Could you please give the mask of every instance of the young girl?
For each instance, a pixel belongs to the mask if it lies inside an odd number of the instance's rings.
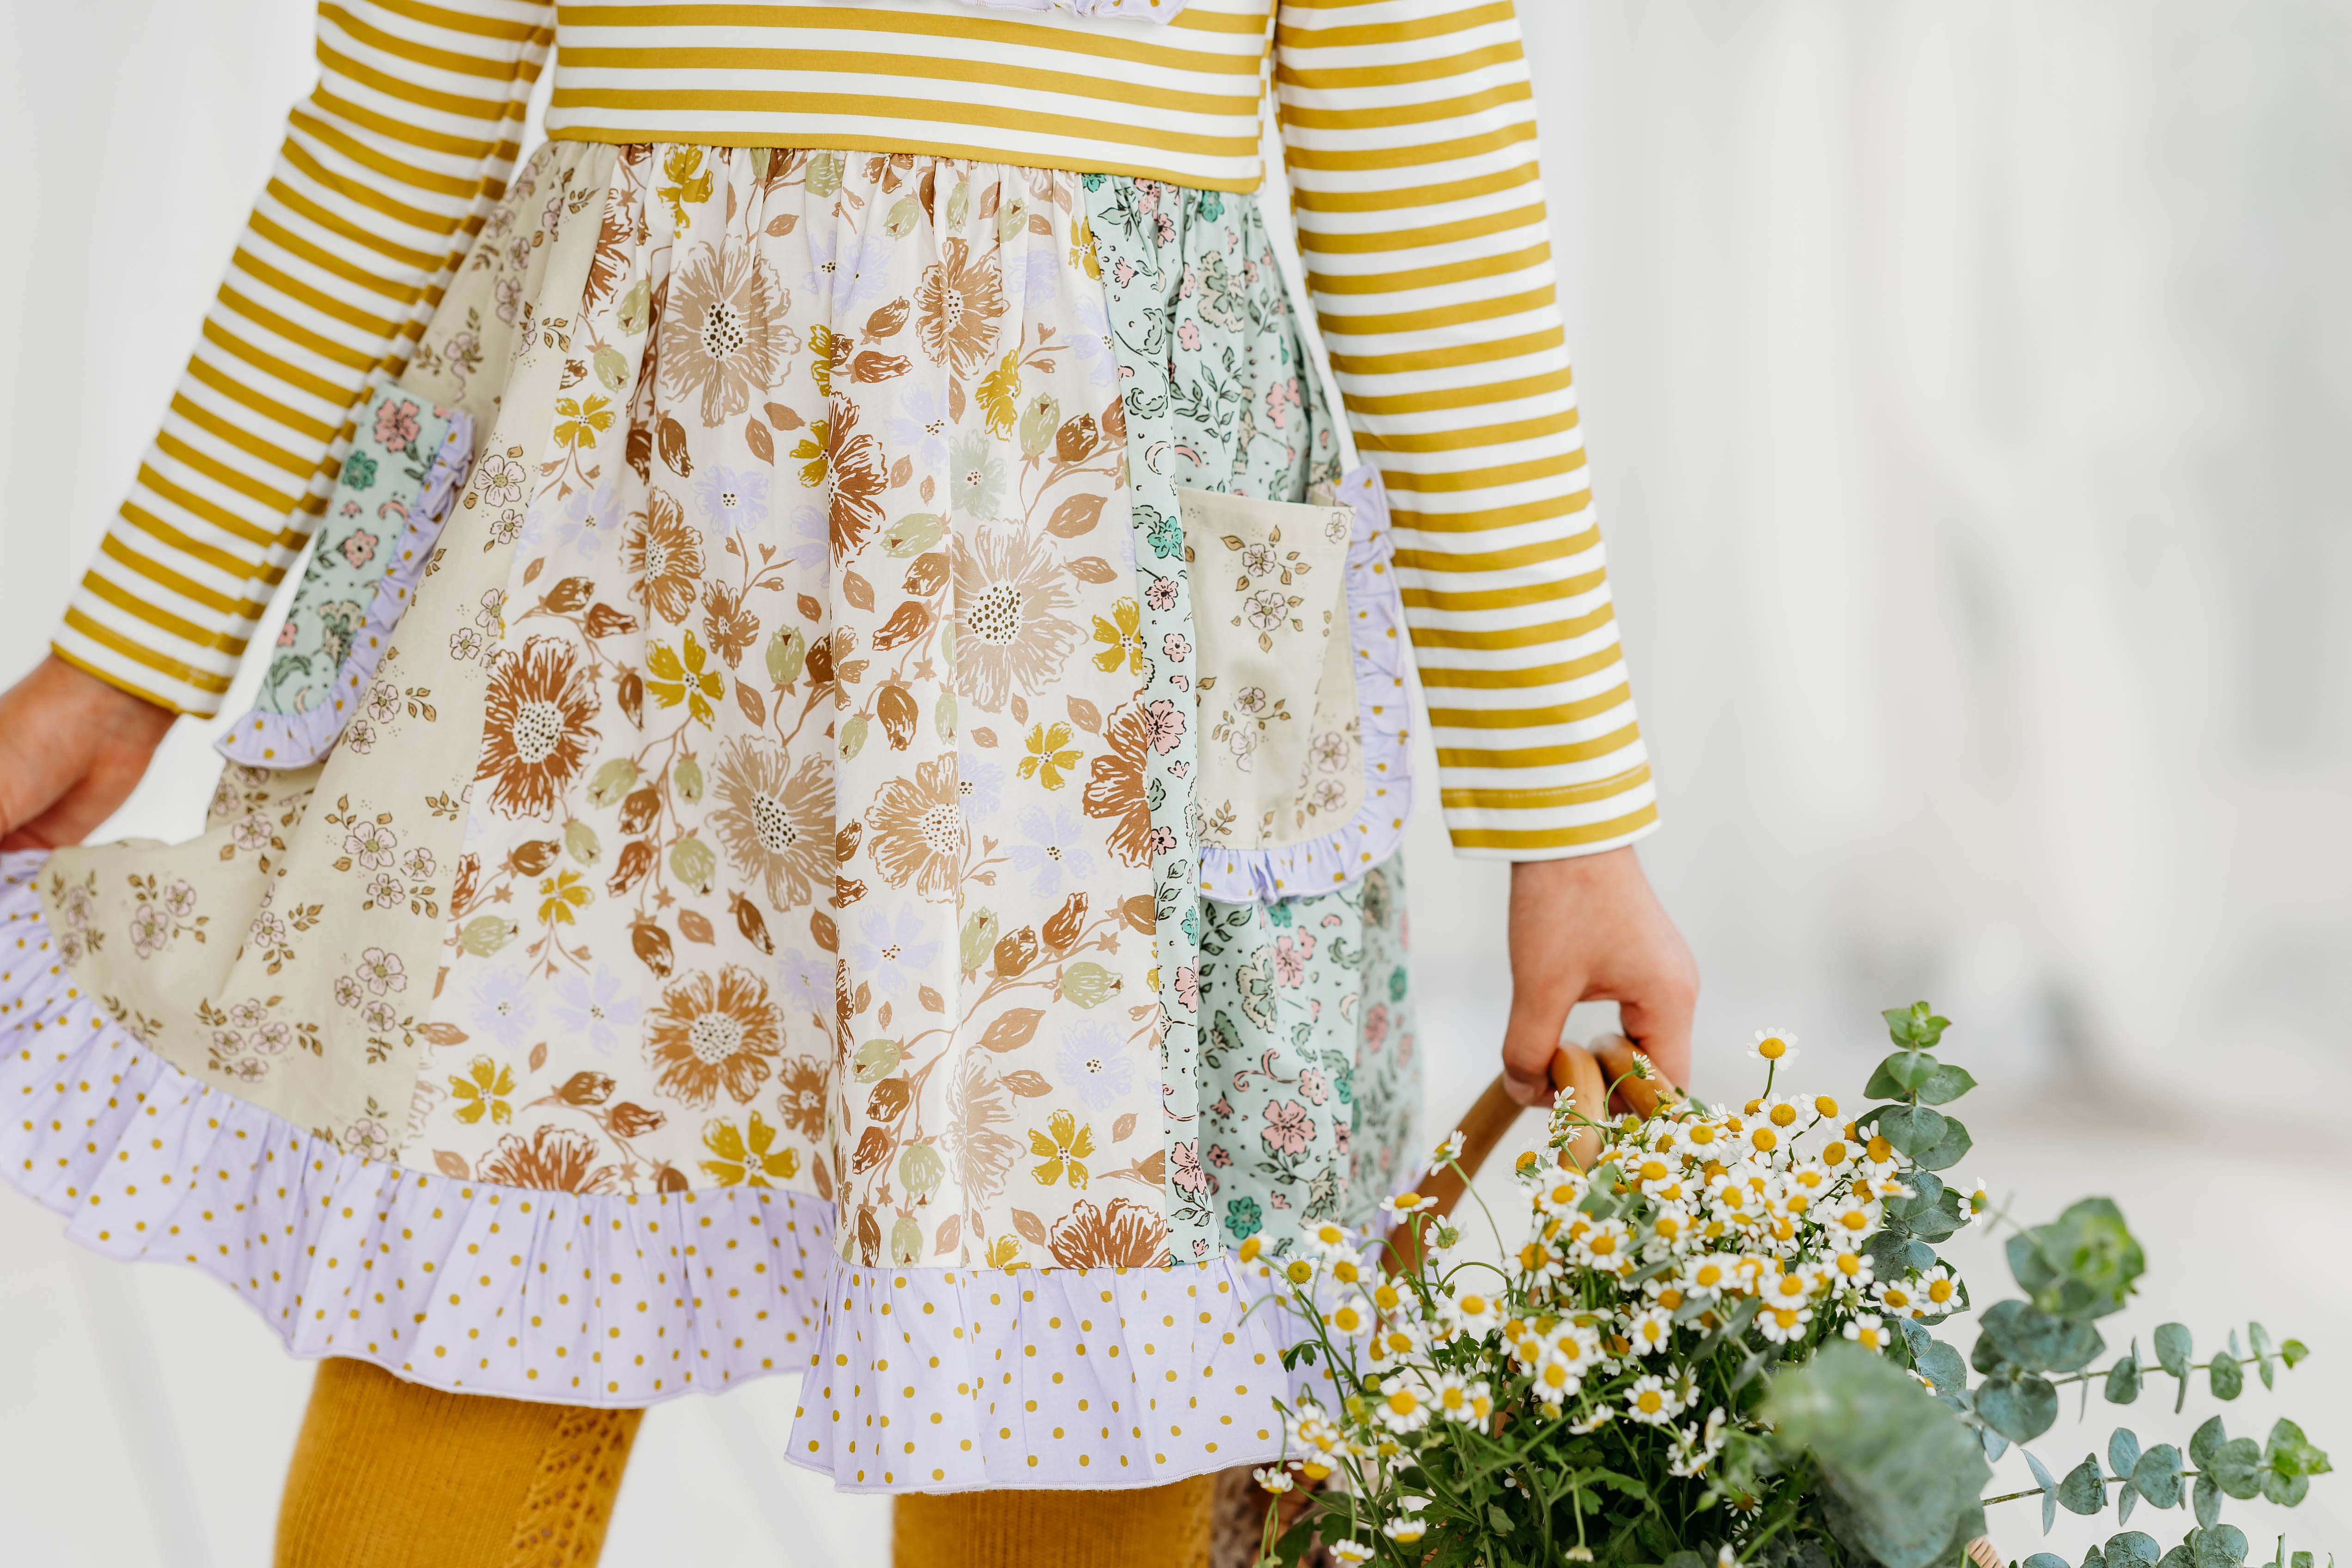
[[[803,1377],[790,1457],[849,1488],[899,1493],[902,1562],[1192,1563],[1211,1473],[1279,1454],[1283,1326],[1241,1244],[1281,1258],[1327,1219],[1360,1226],[1416,1177],[1418,1074],[1398,843],[1408,811],[1406,640],[1429,693],[1447,820],[1462,853],[1514,860],[1509,1070],[1532,1100],[1570,1005],[1612,996],[1654,1058],[1681,1077],[1695,975],[1628,848],[1655,818],[1591,514],[1537,179],[1529,82],[1508,0],[877,0],[857,5],[343,0],[320,6],[319,65],[157,438],[42,664],[0,704],[0,1168],[100,1251],[193,1263],[237,1290],[320,1373],[280,1520],[281,1563],[591,1563],[643,1407],[777,1373]],[[68,848],[122,800],[173,714],[215,711],[278,577],[310,558],[198,840]],[[1253,197],[1269,60],[1310,292],[1364,467],[1352,461]],[[552,47],[551,141],[515,168],[524,102]]]

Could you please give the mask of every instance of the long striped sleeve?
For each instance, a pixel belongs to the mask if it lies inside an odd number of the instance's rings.
[[[1528,69],[1511,0],[1282,0],[1276,22],[1276,82],[1295,214],[1311,296],[1361,450],[1381,467],[1391,496],[1406,609],[1441,766],[1441,800],[1456,848],[1468,855],[1526,860],[1591,853],[1625,844],[1655,826],[1654,797],[1617,636],[1554,286]]]
[[[318,88],[289,112],[285,138],[155,439],[52,641],[58,654],[116,685],[175,710],[205,715],[217,710],[259,615],[315,525],[349,440],[348,414],[375,374],[397,375],[457,260],[512,170],[530,91],[551,37],[552,5],[533,0],[467,0],[452,7],[406,0],[324,0],[317,16]]]

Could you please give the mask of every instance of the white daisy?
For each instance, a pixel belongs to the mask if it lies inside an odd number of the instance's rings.
[[[1796,1058],[1797,1037],[1793,1033],[1783,1030],[1759,1030],[1746,1055],[1751,1059],[1760,1060],[1776,1068],[1791,1065]]]
[[[1875,1314],[1868,1314],[1848,1321],[1843,1331],[1844,1338],[1858,1344],[1864,1349],[1876,1352],[1884,1352],[1897,1337],[1894,1331],[1886,1327],[1883,1318]]]

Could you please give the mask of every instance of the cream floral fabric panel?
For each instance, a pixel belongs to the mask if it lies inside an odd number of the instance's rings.
[[[1140,649],[1117,389],[1092,247],[1070,176],[932,159],[659,146],[625,150],[616,167],[547,460],[513,477],[525,500],[452,910],[446,1043],[435,1047],[412,1162],[502,1182],[612,1193],[736,1184],[799,1188],[837,1201],[843,1255],[898,1264],[1153,1263],[1166,1253]]]
[[[1362,767],[1344,577],[1353,516],[1346,507],[1294,504],[1181,489],[1199,644],[1197,685],[1202,733],[1198,786],[1203,846],[1225,848],[1282,844],[1349,820],[1362,796]]]
[[[216,789],[205,834],[171,847],[137,842],[58,851],[47,868],[44,889],[53,924],[83,949],[75,975],[131,1032],[171,1061],[355,1152],[388,1153],[410,1114],[423,1048],[438,1029],[432,1017],[443,929],[453,902],[461,828],[513,533],[499,538],[505,508],[491,463],[480,466],[339,747],[319,766],[281,773],[231,763]],[[510,381],[510,407],[544,406],[567,363],[569,323],[530,302],[578,295],[593,247],[609,149],[548,149],[530,162],[488,222],[404,383],[425,398],[464,407],[488,428],[496,392]],[[485,450],[537,454],[545,424],[538,430],[492,429]]]

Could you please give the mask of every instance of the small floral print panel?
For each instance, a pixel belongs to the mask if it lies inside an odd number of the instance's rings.
[[[1353,513],[1345,506],[1313,507],[1184,489],[1179,491],[1192,566],[1198,655],[1199,718],[1205,737],[1198,774],[1204,851],[1284,845],[1352,820],[1362,797],[1363,779],[1345,577]]]
[[[446,515],[471,460],[475,422],[471,415],[394,384],[373,390],[356,409],[352,446],[342,461],[296,596],[279,629],[253,711],[233,724],[216,745],[231,761],[274,768],[301,767],[322,758],[365,700],[393,632],[420,579]]]

